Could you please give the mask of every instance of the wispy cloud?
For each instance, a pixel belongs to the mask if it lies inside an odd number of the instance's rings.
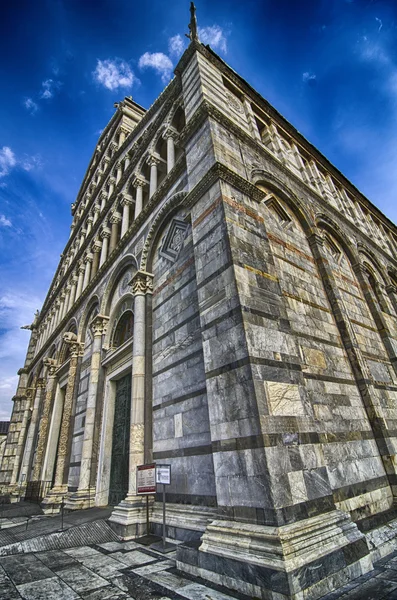
[[[28,97],[27,99],[26,97],[23,103],[25,107],[32,115],[36,113],[38,109],[38,104]]]
[[[12,227],[12,224],[10,220],[4,215],[0,215],[0,227]]]
[[[126,61],[118,59],[110,60],[112,59],[100,60],[98,58],[96,68],[93,74],[94,80],[98,83],[102,85],[107,89],[112,91],[121,88],[129,88],[138,81],[130,67]]]
[[[315,74],[311,72],[304,72],[302,76],[302,80],[303,82],[308,84],[308,85],[312,86],[316,84],[317,80],[316,74]]]
[[[27,156],[27,154],[21,161],[21,166],[24,170],[29,172],[29,171],[42,167],[43,163],[40,155]]]
[[[212,25],[214,26],[203,27],[205,28],[199,27],[198,29],[198,33],[200,41],[204,44],[209,44],[214,50],[218,50],[226,54],[227,52],[227,35],[223,29],[218,25]]]
[[[57,81],[55,81],[52,79],[48,79],[42,82],[42,89],[40,95],[40,99],[48,100],[52,98],[57,90],[61,87],[61,82]]]
[[[161,80],[165,83],[171,78],[173,68],[173,64],[171,60],[168,56],[161,52],[157,52],[153,53],[146,52],[140,57],[138,65],[140,69],[152,68],[161,76]]]
[[[4,146],[0,151],[0,177],[6,176],[9,173],[10,169],[16,165],[16,160],[14,152],[8,146]]]
[[[179,58],[183,53],[185,49],[186,45],[185,41],[184,40],[180,34],[178,34],[168,39],[168,47],[170,56],[174,58]]]

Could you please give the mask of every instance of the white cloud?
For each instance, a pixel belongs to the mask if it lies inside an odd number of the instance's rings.
[[[0,227],[12,227],[12,225],[11,221],[7,218],[6,219],[5,215],[0,215]]]
[[[316,82],[316,76],[314,73],[310,72],[304,72],[302,76],[302,80],[304,83],[313,84]]]
[[[377,17],[375,17],[375,19],[379,24],[378,32],[380,32],[383,26],[382,20]]]
[[[16,159],[14,154],[12,150],[7,146],[3,146],[0,150],[0,177],[6,176],[9,172],[10,168],[14,167],[16,163]]]
[[[178,34],[168,39],[168,43],[169,53],[171,57],[178,58],[182,55],[185,49],[185,42],[180,34]]]
[[[138,65],[139,65],[139,68],[144,69],[148,67],[153,69],[161,76],[161,80],[165,83],[170,79],[172,74],[173,66],[172,62],[168,56],[161,52],[152,53],[146,52],[140,57]]]
[[[38,107],[37,103],[32,100],[32,98],[26,98],[24,101],[24,105],[25,107],[32,115],[36,113],[38,109]]]
[[[93,74],[95,80],[109,90],[115,90],[121,87],[130,88],[137,80],[128,63],[119,59],[112,60],[108,59],[103,61],[98,59],[96,68]]]
[[[208,44],[215,50],[219,50],[226,54],[227,52],[227,40],[226,35],[222,28],[217,25],[212,25],[214,26],[204,27],[205,28],[198,27],[198,33],[200,41],[204,44]]]
[[[34,169],[39,168],[41,167],[43,163],[42,164],[41,156],[39,155],[34,155],[32,156],[25,156],[25,158],[20,163],[23,169],[28,172]]]
[[[43,82],[42,83],[42,91],[40,95],[40,99],[44,99],[47,100],[51,99],[54,95],[55,91],[56,91],[60,88],[61,84],[59,81],[55,81],[51,79],[48,79]]]

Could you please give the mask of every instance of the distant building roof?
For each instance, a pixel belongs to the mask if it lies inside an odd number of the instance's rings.
[[[8,433],[10,422],[8,421],[0,421],[0,435],[5,435]]]

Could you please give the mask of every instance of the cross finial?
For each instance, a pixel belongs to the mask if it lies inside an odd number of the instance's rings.
[[[188,26],[190,31],[190,33],[188,34],[184,34],[192,41],[199,41],[197,27],[196,8],[193,1],[192,3],[191,1],[190,8],[191,17],[190,22]]]

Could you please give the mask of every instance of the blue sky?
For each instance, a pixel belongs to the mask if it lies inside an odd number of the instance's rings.
[[[70,205],[74,200],[99,135],[113,114],[113,104],[128,94],[144,107],[149,107],[168,81],[187,40],[184,36],[189,18],[189,2],[185,0],[20,0],[2,4],[0,27],[0,315],[0,420],[9,418],[17,381],[16,370],[23,365],[30,332],[18,328],[32,322],[34,311],[41,306],[69,234],[71,220]],[[397,214],[397,1],[390,0],[196,0],[200,36],[273,105],[395,223]]]

